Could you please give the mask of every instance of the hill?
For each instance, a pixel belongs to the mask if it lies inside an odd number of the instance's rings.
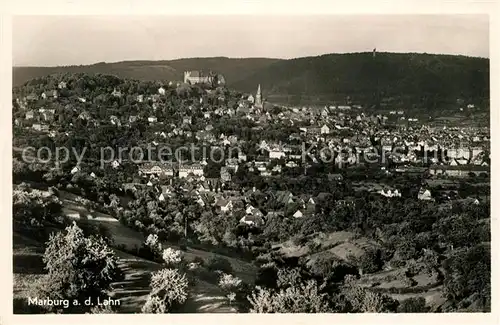
[[[270,99],[297,102],[306,100],[313,101],[327,101],[331,100],[344,101],[350,96],[351,100],[364,102],[368,101],[381,102],[399,101],[403,103],[417,104],[433,107],[445,103],[455,102],[458,97],[477,102],[486,102],[489,97],[489,59],[445,55],[415,54],[377,53],[375,57],[370,53],[353,53],[349,54],[331,54],[314,57],[307,57],[277,62],[255,73],[249,77],[236,82],[232,86],[238,89],[252,91],[259,82],[266,97]]]
[[[212,70],[224,75],[229,82],[233,82],[246,78],[255,72],[265,68],[271,64],[279,61],[279,59],[257,58],[251,58],[237,59],[222,57],[215,57],[211,58],[194,58],[165,61],[127,61],[112,63],[106,63],[102,62],[91,65],[48,67],[13,67],[13,86],[19,86],[32,79],[56,73],[94,73],[111,74],[116,75],[121,78],[144,80],[171,80],[176,81],[183,80],[183,72],[187,70]]]
[[[113,74],[119,77],[143,80],[183,80],[183,71],[205,69],[215,71],[224,75],[229,87],[242,91],[255,92],[257,85],[261,84],[264,96],[270,101],[290,104],[317,103],[325,104],[334,101],[339,105],[349,101],[358,102],[366,105],[397,106],[437,109],[448,107],[456,108],[456,99],[461,98],[482,107],[489,107],[489,59],[460,56],[407,53],[377,53],[375,57],[371,53],[330,54],[286,60],[259,58],[233,59],[224,57],[183,59],[167,61],[128,61],[113,63],[101,63],[85,66],[51,67],[13,67],[13,84],[19,85],[33,78],[55,73],[76,72]]]

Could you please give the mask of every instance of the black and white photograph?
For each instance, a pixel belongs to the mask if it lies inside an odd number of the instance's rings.
[[[6,235],[12,243],[12,314],[123,314],[270,313],[332,314],[389,313],[492,313],[492,300],[490,78],[490,17],[486,14],[374,14],[262,15],[12,15],[12,141],[12,226]]]

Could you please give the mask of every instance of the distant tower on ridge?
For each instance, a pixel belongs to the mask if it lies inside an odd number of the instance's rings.
[[[262,107],[262,97],[260,84],[259,83],[255,99],[255,106],[258,107]]]
[[[373,56],[375,59],[376,55],[376,48],[374,48],[373,51]]]

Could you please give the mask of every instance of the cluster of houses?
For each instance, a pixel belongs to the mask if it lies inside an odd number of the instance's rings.
[[[285,127],[292,131],[284,143],[271,139],[261,139],[256,145],[257,157],[247,157],[247,153],[240,151],[237,156],[225,159],[218,176],[209,178],[205,173],[206,161],[189,164],[167,164],[151,162],[139,165],[139,174],[145,177],[144,184],[126,184],[126,190],[133,190],[143,185],[154,188],[159,192],[158,199],[163,200],[176,192],[166,179],[180,178],[187,182],[183,190],[194,195],[200,205],[213,204],[223,212],[245,209],[245,216],[241,221],[248,224],[260,225],[266,218],[261,211],[251,206],[245,197],[253,193],[232,193],[226,190],[236,172],[244,165],[251,172],[256,172],[262,177],[275,177],[283,174],[286,169],[306,169],[321,159],[328,159],[323,148],[328,148],[337,155],[333,162],[340,167],[362,163],[360,156],[368,158],[372,155],[379,156],[382,152],[370,153],[374,150],[381,151],[398,164],[391,172],[410,173],[428,173],[434,177],[456,177],[460,178],[488,174],[490,161],[489,153],[490,141],[489,130],[476,128],[433,128],[418,122],[417,118],[407,116],[403,110],[389,111],[387,116],[382,114],[365,114],[361,105],[329,105],[321,107],[292,107],[280,106],[278,110],[268,109],[259,84],[256,94],[243,94],[235,106],[230,108],[222,94],[218,99],[221,104],[208,109],[202,95],[180,116],[178,123],[167,122],[154,112],[162,109],[162,98],[167,95],[168,87],[173,87],[180,84],[172,82],[158,88],[156,94],[138,94],[135,99],[139,103],[151,103],[152,111],[148,115],[108,116],[108,123],[116,127],[133,127],[133,123],[143,118],[157,130],[149,140],[154,147],[173,138],[195,139],[213,147],[240,146],[244,142],[234,134],[216,134],[212,120],[224,117],[236,117],[254,122],[256,126],[252,130],[258,134],[266,126]],[[29,121],[33,131],[54,136],[56,132],[49,127],[55,124],[56,111],[52,108],[32,108],[31,103],[40,99],[58,101],[60,91],[68,86],[62,80],[55,89],[48,89],[39,94],[32,94],[15,100],[24,113],[24,120]],[[293,216],[298,218],[314,214],[316,197],[295,196],[286,191],[276,193],[274,199],[285,204],[300,203]],[[184,82],[190,84],[211,83],[217,75],[217,82],[223,82],[223,76],[197,71],[185,71]],[[421,152],[443,152],[446,159],[438,159],[430,156],[430,167],[419,167],[422,161]],[[93,122],[96,127],[100,122],[85,108],[78,112],[78,119]],[[390,198],[402,197],[397,189],[384,188],[376,192],[382,196]],[[418,200],[433,200],[430,191],[423,188],[418,195]],[[393,118],[410,122],[398,128],[387,126]],[[116,88],[109,94],[114,97],[124,97],[122,91]],[[310,160],[304,161],[303,146],[310,149]],[[328,176],[333,181],[343,180],[340,174],[333,174]],[[77,97],[79,103],[93,102],[92,98]],[[192,116],[195,111],[203,117],[195,123]],[[112,168],[119,168],[120,161],[112,161]],[[205,89],[206,94],[213,94],[213,90]],[[394,148],[405,148],[394,154]],[[80,171],[76,166],[71,173]],[[16,118],[16,126],[21,124]]]

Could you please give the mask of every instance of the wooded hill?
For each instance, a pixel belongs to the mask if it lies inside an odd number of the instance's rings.
[[[489,59],[460,56],[406,53],[378,53],[374,56],[370,51],[365,53],[331,54],[286,60],[259,58],[233,59],[223,57],[183,59],[167,61],[128,61],[113,63],[101,63],[85,66],[49,67],[13,67],[13,84],[18,85],[31,79],[52,73],[77,72],[114,74],[120,77],[144,80],[170,80],[179,81],[183,79],[183,71],[203,69],[215,71],[224,75],[228,86],[237,90],[255,92],[258,84],[261,84],[264,96],[273,101],[294,104],[317,102],[322,103],[335,102],[339,105],[349,101],[378,106],[395,106],[402,105],[409,108],[437,109],[454,106],[459,98],[485,108],[489,107]]]

